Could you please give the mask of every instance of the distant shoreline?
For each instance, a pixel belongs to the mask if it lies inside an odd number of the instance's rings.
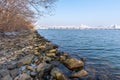
[[[40,28],[42,29],[36,29],[39,30],[120,30],[120,29],[56,29],[58,28],[54,29],[50,28],[48,29],[44,29]]]

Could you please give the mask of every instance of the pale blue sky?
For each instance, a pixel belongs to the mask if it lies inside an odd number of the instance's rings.
[[[86,24],[92,26],[107,25],[116,24],[120,25],[120,0],[59,0],[56,4],[55,11],[55,15],[53,16],[47,16],[43,18],[40,19],[39,22],[41,25],[50,25],[48,26],[53,25],[73,25]]]

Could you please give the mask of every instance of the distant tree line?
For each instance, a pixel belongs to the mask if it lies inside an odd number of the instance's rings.
[[[19,30],[28,29],[33,27],[32,24],[32,23],[34,20],[34,18],[42,16],[48,12],[45,11],[51,11],[49,10],[53,8],[50,7],[53,7],[55,2],[58,0],[0,0],[0,32],[9,31]]]

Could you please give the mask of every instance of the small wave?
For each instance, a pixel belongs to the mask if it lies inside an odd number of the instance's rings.
[[[106,49],[94,48],[86,49],[88,48],[84,49],[76,49],[79,50],[104,50]]]

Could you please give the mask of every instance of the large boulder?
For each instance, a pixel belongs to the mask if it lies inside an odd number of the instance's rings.
[[[56,80],[68,80],[64,74],[57,68],[53,68],[51,72],[51,76],[54,78],[51,80],[55,79]]]
[[[88,75],[88,72],[84,70],[80,70],[80,71],[74,73],[69,76],[71,78],[78,78],[83,77]]]
[[[83,68],[84,64],[84,62],[75,58],[67,58],[63,63],[68,69],[73,70],[77,70],[78,69],[79,70]]]

